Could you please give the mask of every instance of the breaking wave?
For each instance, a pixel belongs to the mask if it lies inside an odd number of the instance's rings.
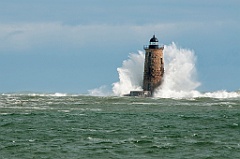
[[[228,92],[224,90],[213,92],[201,93],[196,89],[202,84],[197,80],[196,61],[196,57],[194,51],[188,49],[184,49],[180,48],[174,43],[169,45],[165,45],[164,52],[165,72],[162,85],[158,88],[154,94],[154,98],[195,98],[199,97],[220,98],[233,98],[240,97],[240,92]],[[144,54],[141,50],[136,54],[132,53],[129,55],[129,59],[123,61],[122,67],[118,68],[117,69],[119,76],[119,81],[112,84],[112,92],[106,90],[105,86],[95,89],[89,91],[89,95],[111,95],[122,96],[129,93],[131,91],[137,91],[142,90],[143,79],[144,61]]]
[[[165,68],[165,72],[164,76],[163,83],[156,91],[154,94],[154,97],[169,98],[193,97],[200,93],[196,91],[196,87],[200,86],[200,82],[197,81],[197,74],[195,65],[196,61],[196,57],[193,51],[186,49],[178,48],[175,43],[170,44],[172,45],[166,46],[165,47],[164,52]]]
[[[123,61],[122,67],[117,69],[119,76],[119,82],[113,83],[113,87],[112,90],[114,94],[120,96],[128,93],[133,90],[142,90],[143,77],[144,59],[144,53],[141,51],[139,51],[138,54],[135,54],[131,53],[128,60]]]

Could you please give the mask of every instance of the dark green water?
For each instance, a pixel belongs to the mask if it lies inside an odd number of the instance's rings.
[[[240,109],[240,98],[224,99],[205,98],[185,99],[163,99],[116,97],[69,96],[42,95],[0,95],[0,159],[26,159],[34,158],[39,159],[62,158],[79,159],[86,158],[92,159],[107,158],[120,159],[124,158],[149,159],[153,158],[170,159],[174,158],[190,159],[194,158],[201,159],[236,159],[240,157],[240,129],[239,125]]]

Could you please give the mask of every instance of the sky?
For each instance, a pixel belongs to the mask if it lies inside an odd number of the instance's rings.
[[[154,33],[162,44],[168,45],[174,42],[180,47],[194,51],[197,58],[196,69],[197,67],[198,81],[202,83],[198,90],[203,91],[215,91],[220,90],[235,91],[240,89],[240,9],[240,0],[234,0],[147,0],[123,0],[119,1],[107,0],[20,0],[0,0],[0,92],[4,93],[29,91],[30,92],[41,92],[86,93],[90,90],[104,85],[111,86],[111,84],[118,81],[117,67],[121,67],[123,60],[127,59],[130,53],[137,53],[139,49],[143,51],[143,45],[147,44]]]

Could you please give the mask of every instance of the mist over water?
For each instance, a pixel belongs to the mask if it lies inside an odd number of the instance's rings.
[[[193,50],[185,49],[179,47],[173,42],[172,44],[164,46],[164,65],[165,71],[162,85],[158,88],[156,90],[154,94],[154,98],[195,98],[199,97],[222,98],[231,98],[240,97],[240,92],[228,92],[224,90],[220,90],[215,92],[211,92],[201,93],[197,89],[201,84],[197,78],[196,62],[197,58]],[[125,94],[129,94],[130,91],[137,91],[142,90],[143,79],[144,65],[145,54],[141,50],[137,54],[133,53],[130,54],[128,59],[123,61],[122,67],[117,68],[119,76],[119,81],[112,84],[112,92],[106,89],[105,90],[106,86],[101,86],[100,88],[94,89],[89,91],[90,95],[111,95],[122,96]]]

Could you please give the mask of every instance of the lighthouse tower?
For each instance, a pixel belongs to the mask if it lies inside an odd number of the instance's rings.
[[[154,91],[157,87],[161,85],[164,72],[164,67],[163,52],[164,46],[159,46],[158,41],[154,34],[153,36],[150,40],[150,44],[146,46],[144,46],[145,52],[144,74],[143,81],[143,91],[130,91],[130,94],[126,94],[126,96],[133,96],[150,97],[153,95]]]
[[[163,52],[164,46],[159,46],[158,41],[154,34],[153,36],[150,40],[150,44],[148,46],[144,46],[145,52],[144,74],[143,87],[143,91],[148,92],[149,92],[149,95],[152,96],[154,91],[162,82],[162,80],[164,72],[164,67]]]

